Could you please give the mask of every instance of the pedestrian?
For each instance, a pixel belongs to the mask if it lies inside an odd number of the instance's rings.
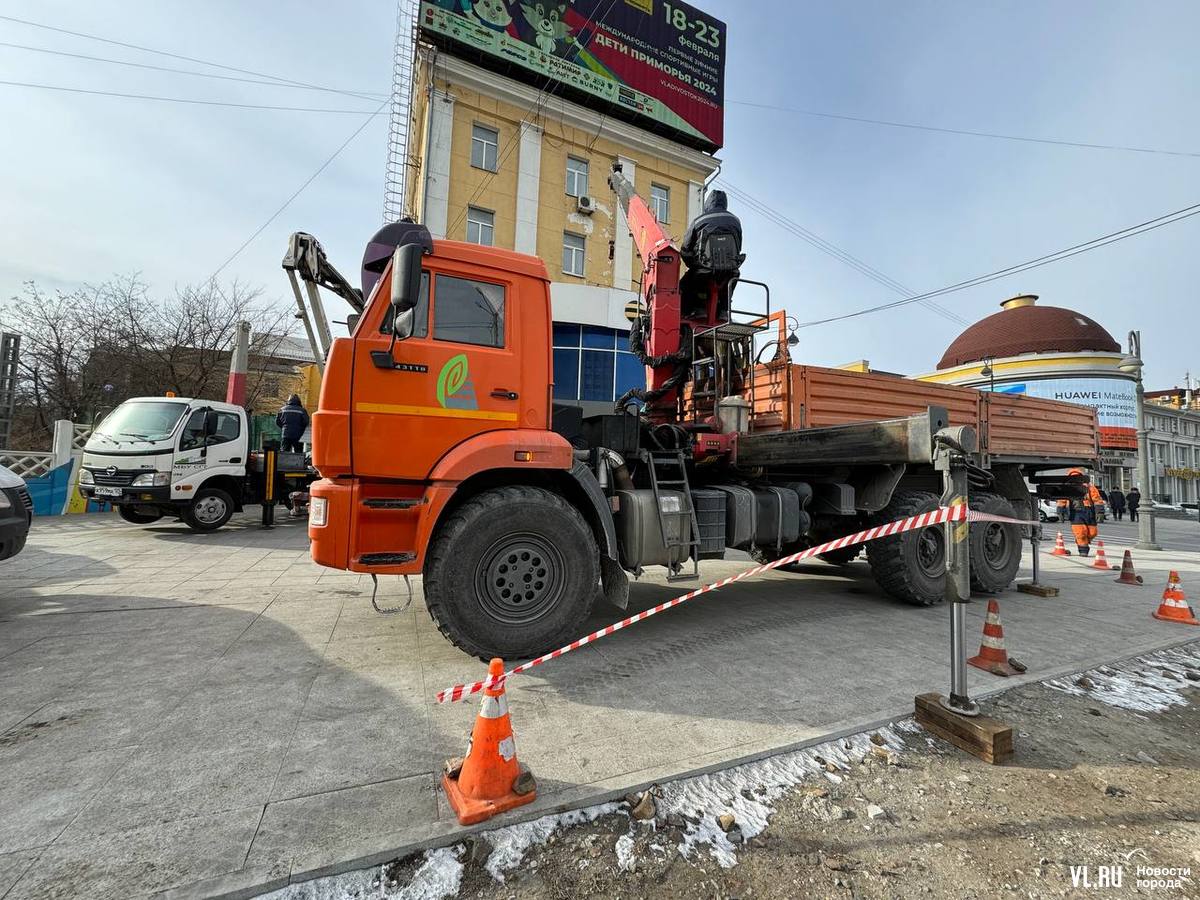
[[[310,418],[301,401],[299,395],[293,393],[277,415],[276,422],[282,432],[281,449],[285,452],[303,452],[302,438],[310,423]]]
[[[1067,508],[1079,556],[1086,557],[1090,555],[1090,544],[1098,535],[1097,506],[1103,501],[1097,488],[1079,468],[1072,468],[1067,474],[1080,480],[1084,488],[1083,497],[1067,501]]]
[[[1123,516],[1126,506],[1126,495],[1118,488],[1114,488],[1109,494],[1109,503],[1116,521],[1122,521]]]
[[[1131,489],[1126,498],[1127,507],[1129,512],[1131,522],[1139,521],[1139,511],[1141,500],[1141,496],[1139,488],[1135,486]]]

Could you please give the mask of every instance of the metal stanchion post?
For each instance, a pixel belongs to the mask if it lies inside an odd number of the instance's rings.
[[[942,701],[944,706],[951,711],[964,716],[977,716],[980,708],[969,698],[967,684],[965,630],[966,606],[970,601],[969,546],[969,523],[965,520],[945,522],[947,570],[945,582],[946,600],[951,608],[951,687],[949,697]],[[968,504],[967,453],[974,449],[975,433],[971,428],[958,428],[939,433],[935,467],[942,472],[944,489],[941,504],[950,507]]]
[[[261,527],[270,529],[274,526],[275,496],[275,487],[278,451],[273,447],[264,448],[263,473],[264,480]]]

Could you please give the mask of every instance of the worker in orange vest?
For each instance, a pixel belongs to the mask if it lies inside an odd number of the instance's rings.
[[[1071,500],[1060,500],[1058,506],[1060,521],[1070,521],[1079,555],[1085,557],[1090,555],[1090,544],[1098,535],[1098,524],[1097,505],[1103,502],[1100,492],[1080,468],[1073,468],[1068,471],[1068,476],[1077,477],[1083,481],[1085,488],[1084,497]]]

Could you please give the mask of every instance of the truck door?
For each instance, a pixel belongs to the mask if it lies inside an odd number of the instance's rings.
[[[358,475],[418,480],[426,477],[440,457],[456,445],[480,433],[517,427],[526,400],[515,343],[519,325],[514,283],[495,270],[457,265],[453,273],[437,271],[432,265],[423,273],[420,299],[412,314],[411,336],[394,344],[394,368],[380,368],[377,362],[389,346],[392,313],[386,302],[387,292],[380,291],[383,310],[367,316],[355,333],[355,364],[351,403],[351,428],[354,469]]]

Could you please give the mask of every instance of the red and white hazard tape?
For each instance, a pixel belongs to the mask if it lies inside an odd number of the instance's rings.
[[[768,563],[757,566],[707,585],[612,624],[546,654],[517,666],[495,679],[489,678],[469,684],[460,684],[438,692],[435,699],[440,703],[459,701],[488,687],[503,684],[507,678],[524,672],[650,617],[666,611],[704,594],[767,571],[827,552],[921,528],[953,521],[992,521],[1016,524],[1038,524],[1033,522],[992,515],[971,510],[962,504],[935,510],[879,526],[807,549]]]

